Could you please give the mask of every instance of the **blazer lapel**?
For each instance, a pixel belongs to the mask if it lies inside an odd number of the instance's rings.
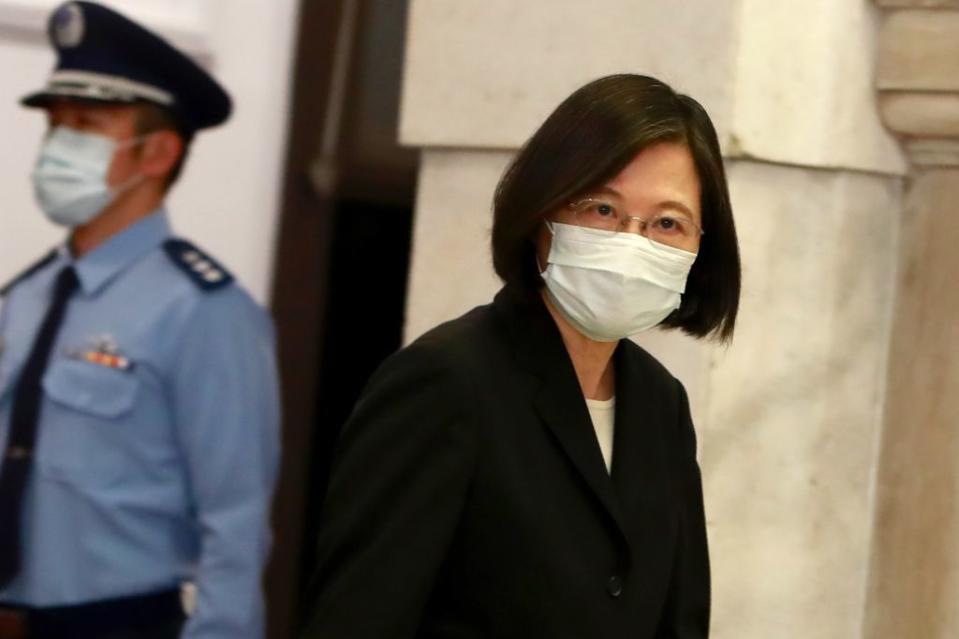
[[[600,502],[625,540],[624,518],[602,455],[572,363],[555,323],[541,299],[526,296],[508,286],[498,294],[494,303],[510,336],[517,359],[522,367],[532,374],[530,389],[536,411],[552,433],[561,449],[582,478],[587,488]]]
[[[666,390],[654,387],[654,375],[645,374],[643,363],[638,353],[630,352],[632,345],[621,342],[615,353],[616,381],[616,410],[615,414],[612,470],[611,474],[616,493],[624,504],[634,505],[656,503],[663,503],[670,482],[663,479],[668,470],[666,460],[666,446],[663,438],[667,428],[675,425],[675,416],[665,414],[665,407],[670,403],[661,396]]]

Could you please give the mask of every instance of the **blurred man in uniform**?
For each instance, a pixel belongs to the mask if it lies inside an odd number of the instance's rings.
[[[179,173],[194,132],[225,122],[232,108],[229,96],[211,76],[164,40],[110,9],[88,2],[68,2],[53,12],[48,31],[59,58],[46,87],[24,98],[23,105],[45,110],[49,126],[32,177],[39,206],[49,219],[69,230],[66,244],[26,270],[3,290],[0,311],[0,639],[251,638],[263,636],[261,576],[270,541],[268,514],[278,463],[278,400],[272,324],[268,316],[216,261],[185,240],[173,238],[163,202]],[[195,583],[195,611],[186,621],[179,592],[184,581]]]

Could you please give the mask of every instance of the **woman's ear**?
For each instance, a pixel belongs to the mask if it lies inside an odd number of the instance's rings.
[[[161,130],[149,133],[148,137],[144,140],[141,155],[141,171],[145,177],[165,177],[174,169],[183,154],[184,146],[182,139],[179,134],[171,130]]]

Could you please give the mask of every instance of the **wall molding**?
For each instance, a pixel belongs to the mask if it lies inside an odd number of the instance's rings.
[[[959,167],[959,0],[875,0],[882,11],[876,80],[880,114],[886,126],[898,136],[914,168]]]

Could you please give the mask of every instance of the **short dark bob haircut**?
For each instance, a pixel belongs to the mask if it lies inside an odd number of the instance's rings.
[[[694,337],[713,336],[726,343],[732,338],[739,303],[741,271],[737,239],[720,147],[714,127],[702,106],[695,99],[675,92],[670,86],[654,78],[640,75],[624,74],[602,77],[583,86],[563,101],[527,142],[502,176],[495,193],[492,238],[493,265],[497,274],[506,284],[516,284],[533,293],[544,286],[537,267],[535,237],[546,217],[615,177],[643,149],[664,142],[683,143],[691,152],[700,181],[703,236],[698,256],[691,270],[681,305],[660,324],[664,327],[677,328]]]

